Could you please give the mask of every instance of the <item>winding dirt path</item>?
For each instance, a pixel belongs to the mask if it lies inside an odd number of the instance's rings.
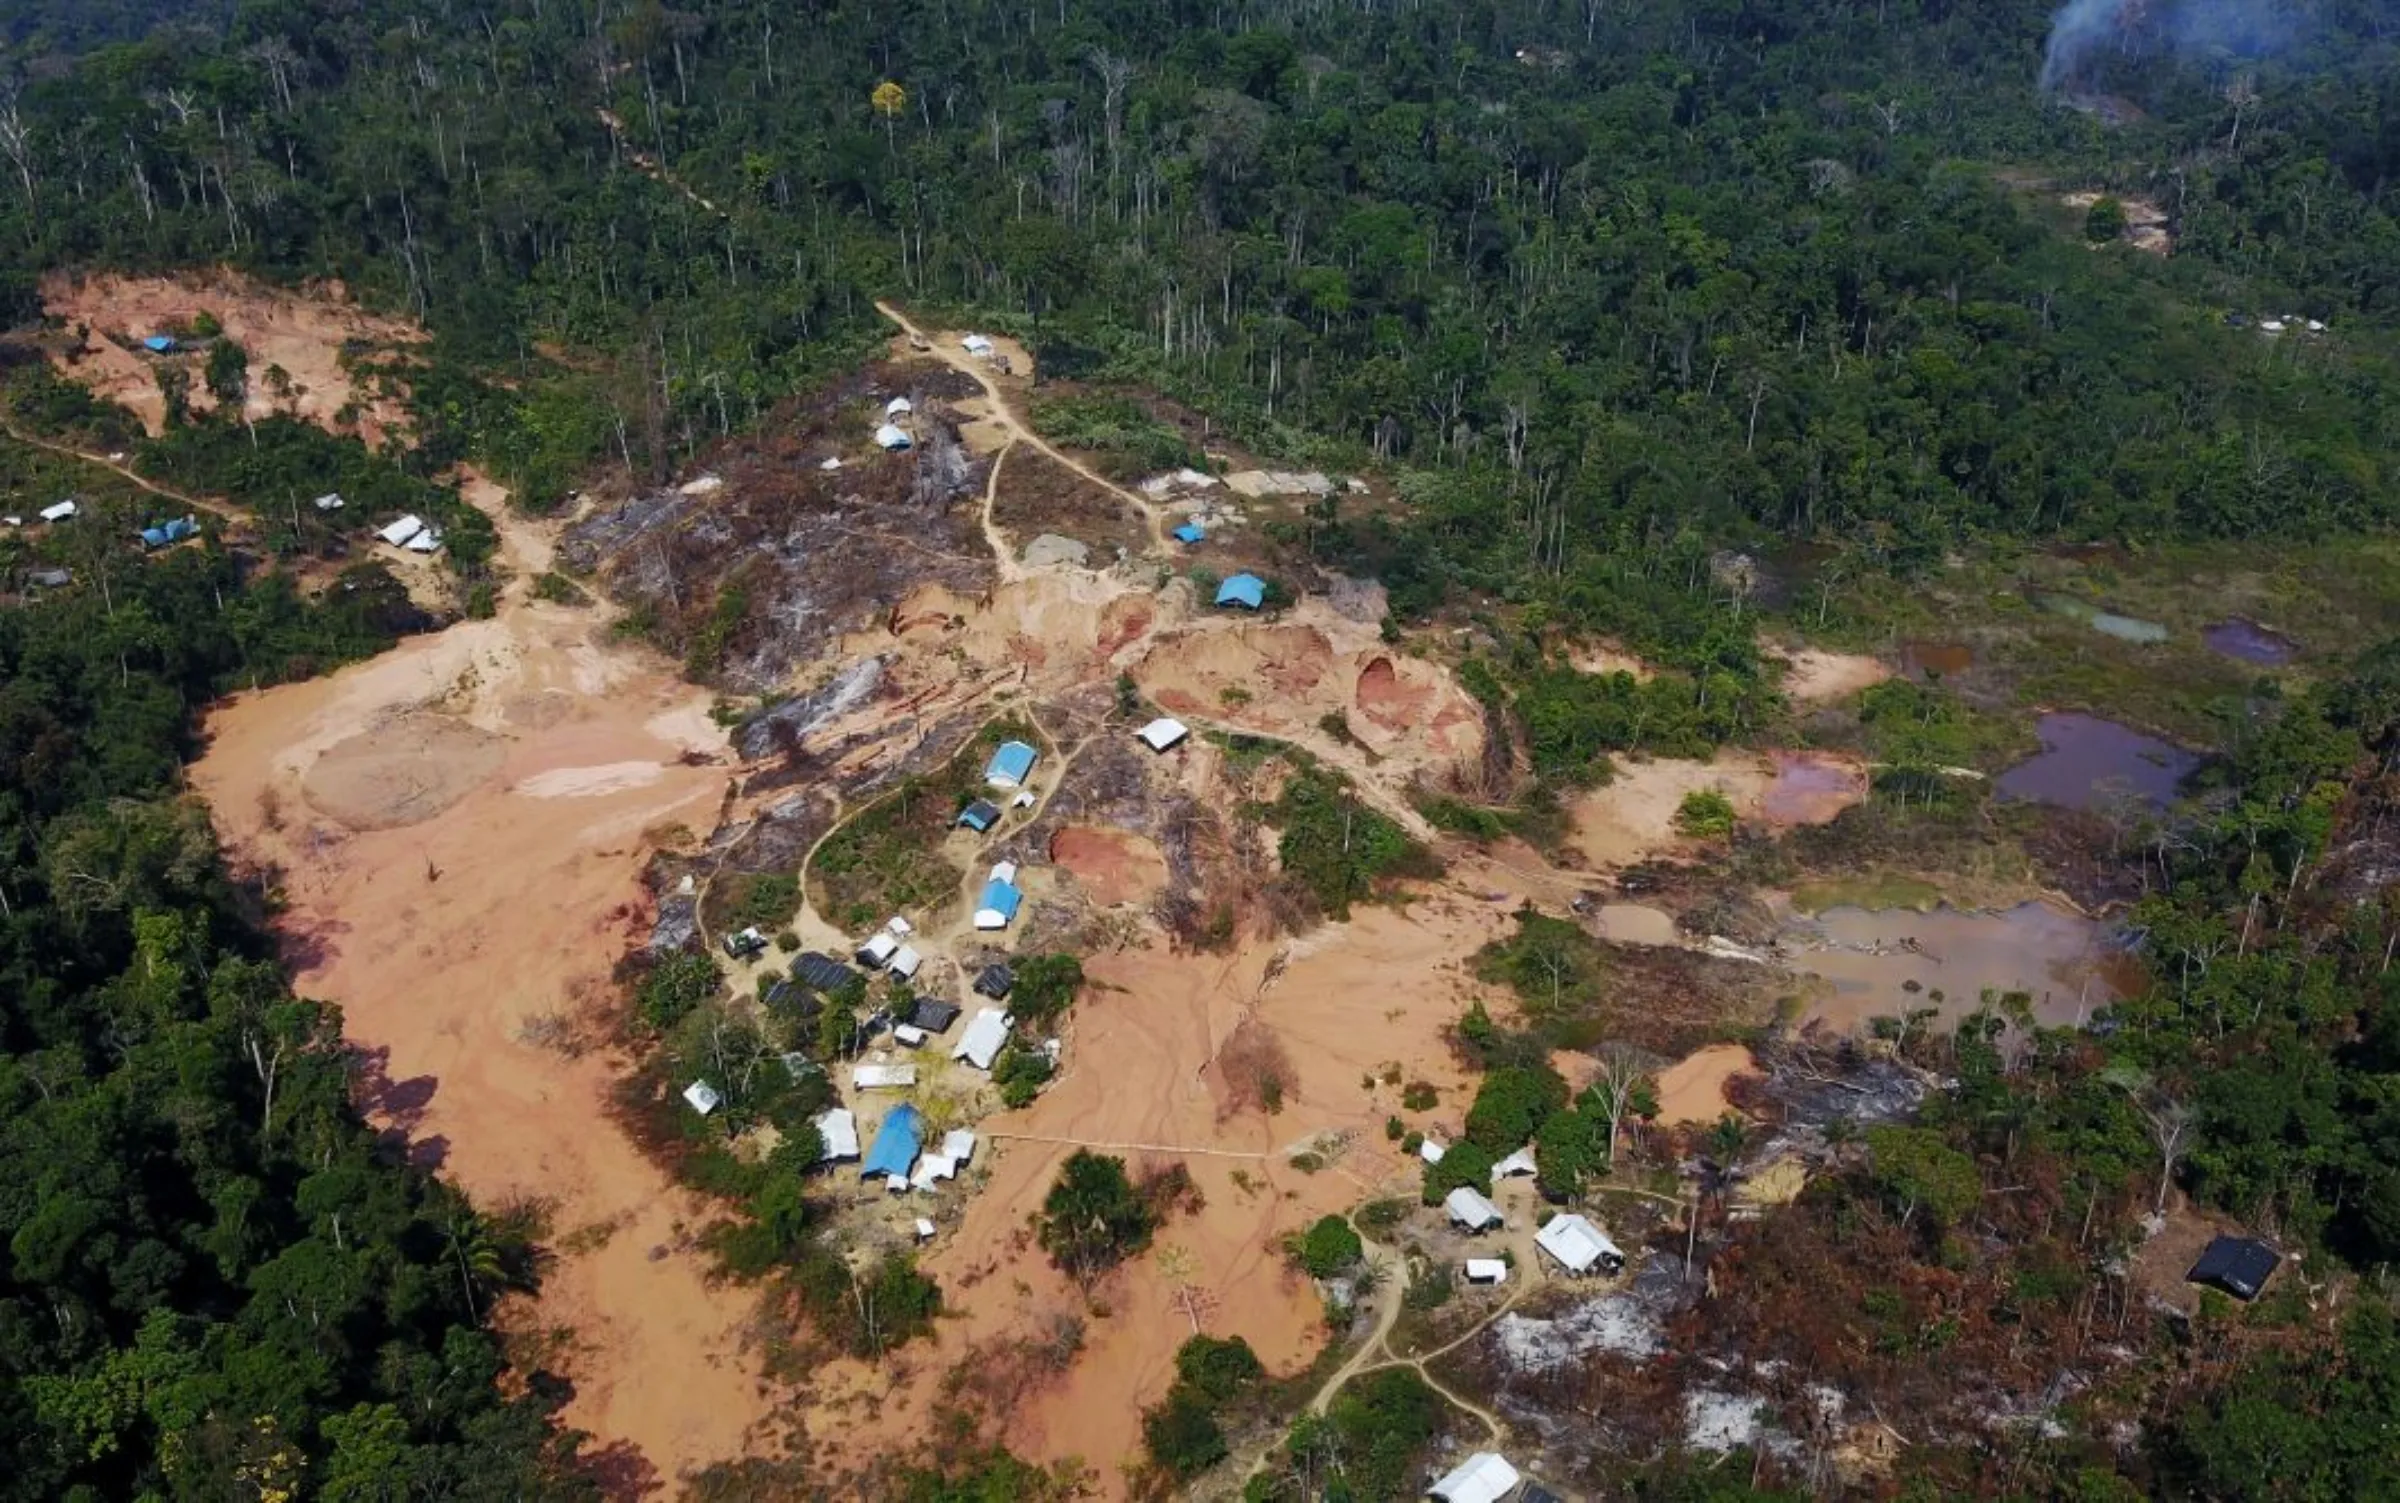
[[[231,522],[247,525],[255,520],[250,514],[227,503],[210,500],[152,481],[122,463],[96,453],[34,435],[10,420],[0,419],[0,430],[14,440],[59,456],[72,459],[116,474],[144,491],[175,503],[207,511]]]
[[[1136,508],[1144,519],[1152,550],[1164,551],[1166,544],[1162,515],[1148,499],[1105,478],[1042,439],[1020,416],[1003,390],[979,362],[934,340],[889,301],[877,300],[875,308],[905,334],[926,344],[936,358],[979,383],[991,406],[991,418],[1011,434],[1010,447],[1019,441]],[[987,485],[986,500],[987,534],[993,535],[988,520],[993,487]],[[995,484],[998,466],[994,467]]]

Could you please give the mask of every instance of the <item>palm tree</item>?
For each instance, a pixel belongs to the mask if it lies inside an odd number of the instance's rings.
[[[491,1288],[505,1287],[508,1280],[508,1250],[480,1215],[462,1205],[445,1217],[444,1227],[449,1249],[458,1266],[471,1317],[479,1325],[482,1319],[476,1293],[479,1284]]]
[[[1734,1180],[1736,1169],[1749,1140],[1749,1123],[1737,1113],[1727,1112],[1705,1134],[1699,1159],[1700,1174],[1688,1220],[1685,1278],[1689,1282],[1695,1258],[1697,1230],[1703,1209],[1712,1199],[1721,1205]]]

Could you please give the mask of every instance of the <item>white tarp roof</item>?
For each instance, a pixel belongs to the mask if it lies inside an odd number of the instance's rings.
[[[886,932],[904,939],[914,934],[913,925],[903,916],[895,915],[888,919],[884,927]]]
[[[1507,1177],[1518,1175],[1532,1175],[1538,1172],[1536,1162],[1530,1148],[1522,1148],[1496,1163],[1491,1170],[1491,1179],[1495,1184]]]
[[[411,551],[422,554],[430,554],[438,550],[442,545],[441,535],[430,527],[421,530],[407,542],[406,547]]]
[[[955,1178],[956,1162],[945,1155],[929,1154],[922,1157],[910,1179],[912,1188],[932,1193],[938,1181]]]
[[[966,1030],[959,1044],[954,1048],[953,1057],[966,1060],[977,1068],[989,1071],[1009,1032],[1010,1017],[998,1009],[986,1008],[979,1011]]]
[[[1502,1457],[1493,1453],[1477,1453],[1429,1487],[1428,1495],[1447,1503],[1496,1503],[1521,1483],[1520,1473]]]
[[[992,342],[987,336],[977,333],[968,333],[962,341],[962,346],[969,354],[984,355],[991,353],[994,347]]]
[[[1151,722],[1137,733],[1138,738],[1155,751],[1163,751],[1170,748],[1189,735],[1188,727],[1176,720],[1162,717]]]
[[[683,1093],[684,1098],[696,1111],[705,1116],[713,1112],[722,1102],[721,1094],[704,1080],[692,1082]]]
[[[42,521],[52,523],[58,522],[75,516],[78,511],[78,504],[74,499],[63,500],[41,510],[38,514]]]
[[[940,1151],[942,1155],[961,1165],[968,1163],[971,1159],[978,1140],[976,1134],[971,1129],[960,1128],[949,1131],[944,1137]]]
[[[902,945],[891,956],[889,968],[892,973],[905,980],[913,977],[922,968],[923,958],[912,946]]]
[[[897,1024],[893,1030],[895,1039],[902,1044],[911,1048],[921,1047],[927,1040],[929,1036],[926,1031],[912,1024]]]
[[[989,880],[1015,885],[1019,870],[1018,863],[1003,860],[992,867],[989,876]]]
[[[1499,1259],[1467,1259],[1464,1266],[1465,1274],[1469,1282],[1496,1284],[1505,1282],[1508,1270],[1507,1262]]]
[[[1579,1274],[1589,1271],[1606,1259],[1622,1260],[1623,1254],[1594,1224],[1580,1214],[1562,1213],[1536,1232],[1535,1243],[1570,1272]]]
[[[409,514],[379,530],[377,536],[384,542],[393,546],[402,546],[424,529],[423,521],[414,514]]]
[[[914,1064],[862,1064],[853,1067],[853,1089],[900,1089],[911,1088],[916,1084],[917,1068]]]
[[[330,511],[342,509],[346,504],[345,499],[338,492],[324,494],[315,498],[312,504],[318,511]]]
[[[887,417],[911,414],[913,411],[913,404],[906,396],[896,396],[885,405],[885,412]]]
[[[824,1146],[820,1162],[859,1157],[860,1147],[855,1114],[847,1109],[833,1108],[813,1119],[813,1124],[819,1133]]]
[[[1462,1186],[1452,1190],[1446,1198],[1445,1205],[1452,1220],[1473,1230],[1479,1230],[1501,1224],[1503,1218],[1499,1210],[1489,1199],[1470,1188]]]
[[[915,1219],[914,1228],[919,1241],[929,1240],[936,1235],[937,1229],[935,1223],[929,1219],[920,1217]]]
[[[912,441],[906,431],[888,422],[879,426],[875,435],[875,440],[880,447],[886,450],[902,450],[912,446]]]
[[[1420,1142],[1419,1157],[1428,1164],[1440,1164],[1447,1151],[1447,1146],[1436,1139],[1427,1136]]]
[[[891,960],[900,948],[898,941],[888,933],[878,932],[863,943],[855,953],[857,958],[879,966]]]

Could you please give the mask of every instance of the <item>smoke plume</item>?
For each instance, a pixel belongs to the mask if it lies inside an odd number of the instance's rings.
[[[2054,16],[2040,79],[2043,92],[2052,92],[2087,78],[2097,58],[2111,51],[2132,59],[2165,55],[2187,58],[2226,54],[2255,59],[2281,51],[2297,38],[2302,22],[2290,0],[2068,0]]]

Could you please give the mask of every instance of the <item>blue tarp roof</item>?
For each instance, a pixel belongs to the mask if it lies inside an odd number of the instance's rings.
[[[1237,604],[1253,610],[1260,608],[1263,604],[1265,586],[1263,581],[1254,575],[1243,573],[1228,578],[1221,583],[1215,598],[1215,605]]]
[[[190,518],[178,518],[155,526],[143,529],[140,535],[146,545],[153,548],[162,547],[196,535],[197,526]]]
[[[991,911],[999,913],[1003,919],[1013,921],[1022,902],[1022,893],[1012,884],[995,879],[986,883],[978,902],[978,912]]]
[[[921,1120],[915,1108],[903,1103],[885,1117],[862,1165],[862,1177],[893,1175],[906,1177],[920,1153],[922,1131]]]
[[[979,799],[966,806],[958,815],[956,823],[980,833],[988,831],[999,819],[1002,811],[989,801]]]
[[[164,353],[175,349],[176,341],[169,335],[153,335],[145,338],[142,343],[146,349],[154,353]]]
[[[986,781],[1011,786],[1020,785],[1034,766],[1037,756],[1036,749],[1025,743],[1012,740],[1004,743],[996,749],[986,769]]]
[[[1175,528],[1171,534],[1175,540],[1187,544],[1195,544],[1205,540],[1206,531],[1196,523],[1187,522]]]

